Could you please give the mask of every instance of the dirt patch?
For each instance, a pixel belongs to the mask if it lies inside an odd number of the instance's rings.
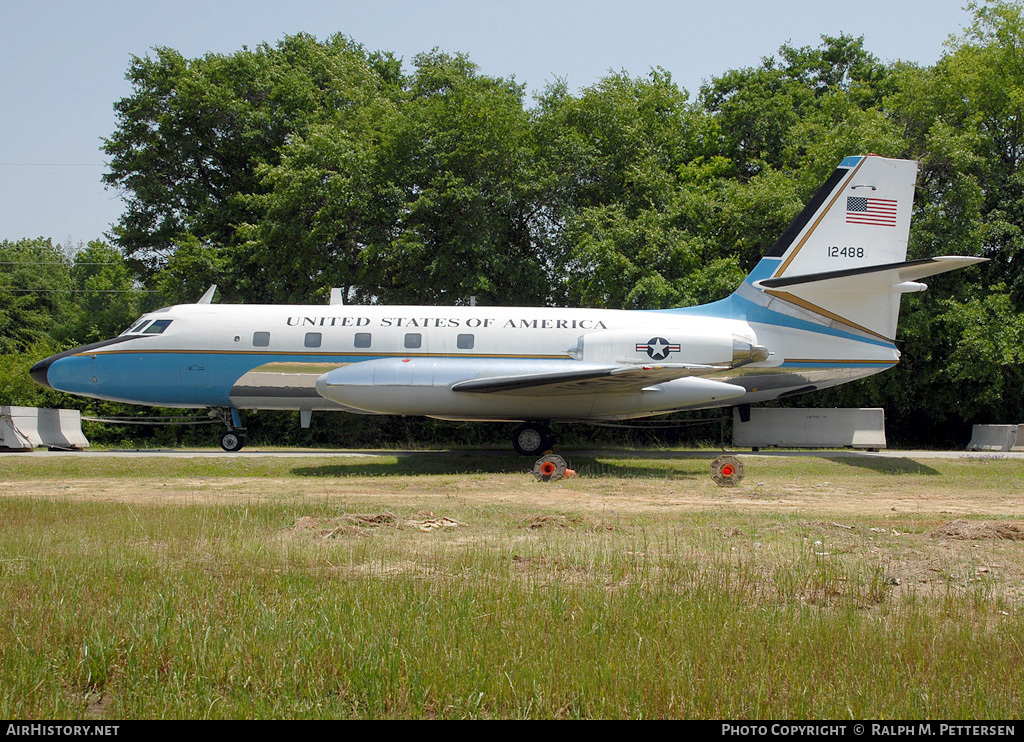
[[[523,568],[528,568],[542,566],[547,563],[547,559],[542,556],[526,556],[515,554],[512,558],[513,563],[518,567]]]
[[[931,537],[944,539],[973,540],[1000,539],[1011,540],[1024,540],[1024,524],[1011,522],[977,522],[962,520],[956,520],[939,527],[931,533]]]
[[[292,468],[297,474],[280,474],[271,461],[265,463],[267,476],[254,461],[251,475],[234,470],[228,475],[197,476],[195,461],[168,459],[166,467],[137,476],[131,475],[131,463],[100,459],[87,462],[88,475],[70,476],[63,473],[18,479],[0,472],[0,499],[8,497],[153,505],[292,503],[304,505],[329,500],[334,508],[355,512],[413,512],[423,509],[443,512],[452,506],[521,507],[525,514],[586,513],[587,523],[564,523],[568,530],[639,513],[673,516],[702,511],[797,513],[834,526],[835,533],[863,518],[886,518],[928,517],[930,527],[955,519],[1020,520],[1024,478],[1016,468],[994,473],[969,464],[944,462],[932,475],[878,473],[861,465],[835,463],[824,476],[818,462],[811,460],[797,470],[789,460],[755,459],[747,468],[748,478],[737,488],[719,488],[703,473],[683,468],[666,474],[658,460],[629,460],[618,466],[599,465],[606,474],[597,473],[543,485],[528,473],[479,471],[460,474],[403,474],[403,465],[394,464],[394,475],[380,476],[390,470],[383,463],[368,473],[320,464]],[[536,523],[534,528],[560,528],[555,522]],[[440,464],[449,454],[437,454]]]
[[[113,701],[110,695],[93,691],[87,694],[85,700],[85,709],[84,714],[86,718],[95,719],[101,719],[109,716],[113,705]]]
[[[436,515],[429,511],[422,511],[408,518],[400,518],[390,511],[374,514],[343,514],[328,518],[321,518],[305,516],[297,519],[293,525],[286,529],[287,533],[294,536],[311,536],[325,540],[350,537],[362,537],[370,535],[373,529],[385,527],[397,530],[410,529],[426,532],[465,526],[461,522],[451,518]]]
[[[454,519],[442,516],[437,516],[430,511],[421,511],[411,518],[407,519],[401,523],[399,527],[414,528],[422,532],[429,532],[442,529],[462,527],[464,524]]]
[[[526,522],[526,527],[532,530],[547,528],[559,528],[563,529],[578,528],[595,532],[600,531],[614,531],[614,526],[610,523],[603,521],[596,521],[575,515],[556,514],[552,515],[539,515],[531,518]]]
[[[567,528],[573,525],[582,523],[582,518],[575,516],[560,515],[542,515],[531,518],[527,523],[527,527],[531,529],[539,529],[549,527]]]

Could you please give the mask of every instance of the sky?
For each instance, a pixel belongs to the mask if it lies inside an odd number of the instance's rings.
[[[958,0],[857,0],[848,4],[815,0],[719,0],[705,3],[688,0],[391,0],[384,2],[337,0],[0,0],[0,241],[46,236],[66,246],[103,238],[124,209],[120,194],[101,185],[105,162],[100,143],[117,128],[113,104],[132,92],[124,77],[133,56],[145,57],[154,47],[172,47],[190,59],[210,52],[225,54],[304,31],[322,40],[339,31],[371,50],[391,51],[409,66],[413,55],[436,48],[452,53],[463,52],[487,75],[515,78],[530,94],[561,78],[573,91],[588,87],[613,70],[641,76],[660,66],[694,97],[703,82],[732,69],[755,66],[784,44],[817,47],[823,34],[864,36],[866,49],[884,61],[904,60],[931,66],[941,57],[948,37],[958,35],[971,17]]]

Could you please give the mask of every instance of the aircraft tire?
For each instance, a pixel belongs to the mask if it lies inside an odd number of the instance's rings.
[[[538,455],[551,448],[553,441],[553,435],[551,431],[546,425],[535,423],[525,423],[516,428],[512,437],[512,444],[517,453],[521,455]]]
[[[245,438],[242,434],[232,431],[227,431],[220,437],[220,445],[225,451],[232,452],[236,452],[242,449],[245,444]]]

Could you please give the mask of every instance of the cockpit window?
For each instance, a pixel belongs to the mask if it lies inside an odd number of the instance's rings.
[[[122,333],[122,335],[126,335],[134,333],[140,332],[145,325],[149,322],[149,320],[143,319],[139,320]]]
[[[165,320],[156,320],[145,329],[144,334],[158,334],[163,333],[173,320]]]

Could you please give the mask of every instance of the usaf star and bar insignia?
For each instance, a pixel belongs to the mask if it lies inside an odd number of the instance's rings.
[[[652,360],[664,360],[671,352],[679,352],[682,347],[678,344],[674,344],[663,338],[659,337],[655,337],[644,343],[640,343],[636,344],[636,352],[646,352]]]

